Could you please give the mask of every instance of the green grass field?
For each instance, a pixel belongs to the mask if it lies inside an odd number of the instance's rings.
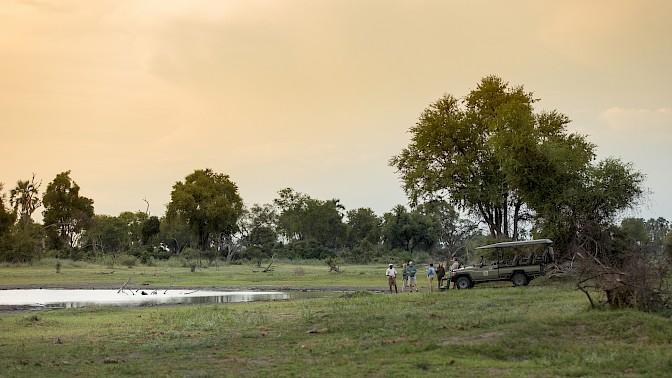
[[[0,313],[0,376],[297,376],[301,377],[324,376],[493,376],[538,377],[669,376],[672,369],[672,323],[670,317],[627,310],[591,310],[584,294],[573,290],[570,284],[539,279],[527,287],[515,287],[505,284],[429,293],[426,289],[419,293],[383,294],[372,289],[386,290],[385,266],[343,266],[344,273],[329,273],[327,266],[278,263],[273,273],[261,273],[251,266],[225,266],[192,272],[180,267],[141,267],[112,269],[96,265],[65,263],[59,274],[49,263],[32,267],[0,267],[0,286],[101,284],[121,286],[130,276],[136,285],[217,287],[223,289],[236,287],[353,288],[351,292],[336,298],[251,303],[137,308],[101,307]]]

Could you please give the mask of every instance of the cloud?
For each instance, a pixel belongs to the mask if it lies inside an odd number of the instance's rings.
[[[672,134],[672,109],[667,107],[655,109],[631,109],[615,107],[602,112],[597,116],[612,132],[635,133],[640,137],[670,138]]]

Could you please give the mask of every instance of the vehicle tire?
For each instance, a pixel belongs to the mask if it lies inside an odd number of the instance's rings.
[[[512,278],[512,282],[514,286],[526,286],[529,282],[529,281],[526,275],[522,273],[515,273]]]
[[[472,287],[472,284],[470,279],[466,276],[460,276],[455,282],[455,284],[456,288],[461,289],[467,289]]]

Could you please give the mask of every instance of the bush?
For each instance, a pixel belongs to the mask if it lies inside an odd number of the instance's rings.
[[[611,241],[601,244],[594,251],[582,250],[577,253],[579,266],[577,287],[586,295],[592,307],[606,305],[612,308],[620,308],[629,307],[651,312],[670,308],[672,303],[672,296],[669,279],[671,264],[671,260],[667,258],[659,259],[652,259],[645,249],[637,246],[628,246]],[[590,288],[594,288],[605,294],[602,299],[594,299],[590,294]]]
[[[125,266],[129,268],[136,266],[138,262],[138,258],[134,256],[130,255],[121,255],[116,259],[118,260],[120,265]]]

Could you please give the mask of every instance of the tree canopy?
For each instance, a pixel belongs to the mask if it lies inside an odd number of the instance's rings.
[[[173,187],[167,213],[167,217],[183,216],[192,229],[198,236],[198,245],[200,250],[205,251],[211,244],[210,236],[215,235],[229,238],[237,229],[238,218],[243,214],[243,202],[238,193],[237,185],[230,180],[228,175],[217,173],[209,169],[195,171],[186,177],[184,182],[177,182]]]
[[[43,216],[45,227],[51,243],[51,247],[57,249],[61,248],[65,246],[72,248],[76,246],[83,231],[91,224],[91,220],[94,214],[93,200],[79,195],[80,186],[70,178],[70,171],[66,171],[58,174],[54,180],[48,184],[42,200],[44,207]]]
[[[390,161],[402,178],[403,186],[412,204],[444,199],[476,217],[487,226],[494,239],[517,239],[529,232],[552,233],[566,245],[580,244],[578,233],[589,223],[600,223],[613,219],[618,212],[632,205],[642,194],[641,184],[644,177],[630,165],[613,158],[595,163],[594,145],[586,140],[584,136],[568,132],[569,118],[556,111],[534,112],[535,97],[521,86],[512,87],[497,76],[487,76],[462,101],[447,93],[422,112],[418,121],[411,129],[411,143]]]

